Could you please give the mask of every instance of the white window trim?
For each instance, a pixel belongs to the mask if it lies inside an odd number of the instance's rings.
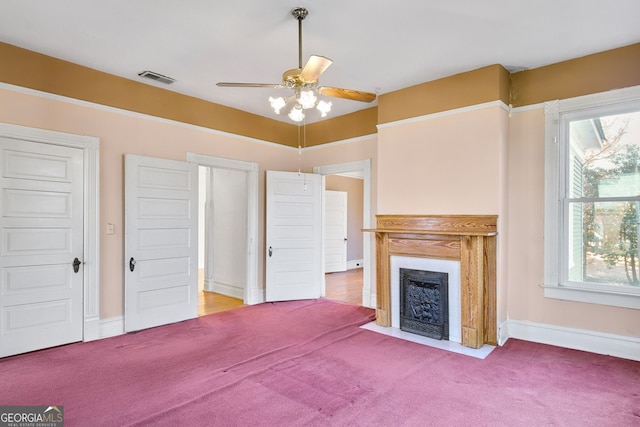
[[[617,104],[632,102],[640,102],[640,86],[628,88],[568,99],[544,103],[545,125],[545,199],[544,222],[544,297],[629,308],[640,309],[640,290],[603,285],[586,287],[574,282],[568,284],[562,283],[562,273],[559,268],[567,259],[560,249],[563,244],[561,233],[561,222],[564,216],[560,204],[560,162],[562,157],[560,151],[560,122],[562,114],[577,113],[581,110],[610,106],[614,108]]]

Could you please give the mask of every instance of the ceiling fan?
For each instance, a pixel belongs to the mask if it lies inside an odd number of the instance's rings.
[[[332,64],[331,60],[323,56],[312,55],[302,68],[302,22],[308,14],[308,10],[299,6],[291,11],[292,16],[298,20],[298,67],[285,71],[282,76],[282,83],[273,84],[265,83],[248,83],[218,82],[216,86],[225,87],[284,88],[293,89],[294,93],[287,97],[268,98],[272,107],[277,114],[288,104],[294,104],[288,115],[291,120],[298,122],[304,119],[304,110],[316,107],[324,118],[331,108],[331,103],[319,99],[318,95],[365,102],[373,102],[376,98],[376,94],[367,92],[332,87],[318,86],[318,80],[321,74]]]

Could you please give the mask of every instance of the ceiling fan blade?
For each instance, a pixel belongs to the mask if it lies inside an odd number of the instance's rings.
[[[373,93],[359,91],[347,89],[338,88],[330,87],[319,87],[318,92],[322,95],[341,98],[358,101],[367,102],[371,102],[375,100],[377,95]]]
[[[316,55],[312,55],[307,62],[304,67],[300,74],[300,78],[305,82],[311,83],[312,82],[316,82],[321,74],[332,64],[332,60],[325,57]]]
[[[261,88],[282,88],[285,87],[281,84],[256,83],[244,83],[224,82],[219,82],[215,84],[220,87],[238,87]]]

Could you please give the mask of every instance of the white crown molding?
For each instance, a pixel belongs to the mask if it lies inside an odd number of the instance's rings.
[[[514,114],[528,111],[537,110],[544,108],[544,103],[535,103],[537,104],[532,104],[524,106],[515,107],[511,107],[511,113]]]
[[[498,100],[479,104],[429,114],[400,120],[377,125],[378,130],[407,124],[420,122],[442,117],[453,115],[495,107],[499,107],[503,109],[508,113],[512,109],[502,101]]]
[[[121,114],[130,117],[144,119],[158,122],[177,126],[189,129],[201,131],[220,136],[236,138],[245,141],[284,149],[291,150],[296,150],[298,149],[273,142],[222,131],[202,126],[195,125],[142,113],[127,110],[115,107],[112,107],[100,104],[45,92],[5,83],[0,82],[0,89],[2,89],[24,94],[35,96],[46,99],[63,102],[84,107],[88,107],[107,112]]]
[[[330,147],[342,145],[346,144],[351,143],[359,142],[374,138],[377,138],[377,134],[370,134],[362,136],[355,137],[328,143],[325,143],[303,148],[302,149],[303,152],[317,149]]]

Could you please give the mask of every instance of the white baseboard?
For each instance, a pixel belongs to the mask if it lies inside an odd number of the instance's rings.
[[[96,316],[97,317],[85,318],[84,325],[83,341],[87,342],[90,341],[96,340],[101,338],[100,333],[100,319]]]
[[[120,335],[124,334],[124,316],[118,316],[106,319],[102,319],[100,322],[100,338],[106,338]]]
[[[504,343],[508,340],[509,336],[508,320],[501,322],[498,327],[497,338],[497,344],[500,346],[504,345]]]
[[[266,301],[265,289],[250,289],[248,293],[247,297],[245,301],[245,304],[249,305],[253,305],[263,303]]]
[[[347,261],[347,270],[359,268],[362,268],[364,264],[363,259],[358,259],[360,260],[353,260]]]
[[[633,360],[640,361],[640,338],[603,333],[536,323],[525,321],[507,320],[508,337],[579,350]],[[504,325],[501,325],[501,334]]]
[[[371,290],[363,289],[362,297],[363,297],[362,301],[362,305],[369,308],[376,308],[376,294],[375,292],[371,292]]]
[[[218,282],[213,282],[211,288],[211,292],[213,292],[224,295],[239,299],[244,299],[244,288],[224,283]]]

